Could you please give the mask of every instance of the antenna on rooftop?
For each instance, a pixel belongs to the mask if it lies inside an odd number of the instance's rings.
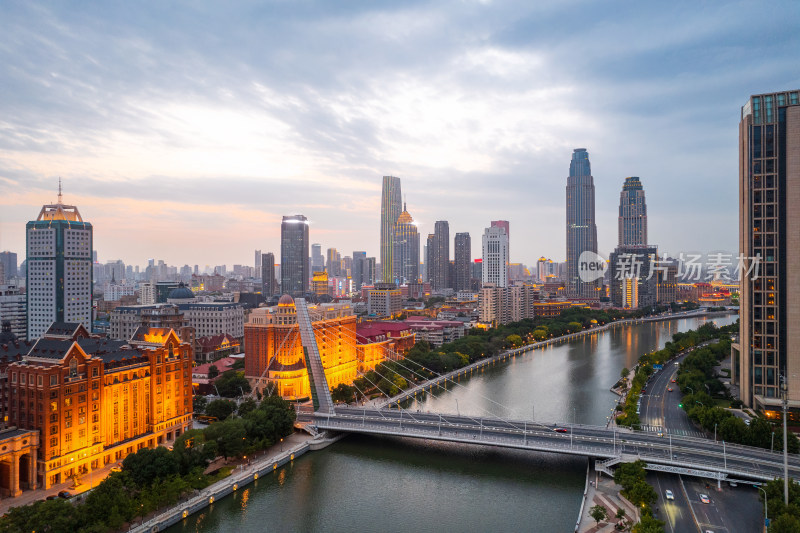
[[[63,203],[62,186],[61,182],[61,178],[59,176],[58,195],[58,204],[62,204]]]

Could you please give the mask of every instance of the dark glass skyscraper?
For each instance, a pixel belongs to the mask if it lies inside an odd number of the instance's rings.
[[[268,253],[262,254],[261,261],[262,295],[267,299],[277,293],[275,273],[275,262],[274,253]]]
[[[566,212],[567,290],[569,295],[573,297],[594,299],[599,297],[599,281],[583,282],[578,275],[578,259],[585,250],[597,253],[597,231],[595,221],[595,191],[587,149],[579,148],[573,152],[566,189]]]
[[[394,248],[393,255],[394,265],[393,269],[394,273],[394,282],[399,283],[416,283],[419,279],[419,262],[420,244],[418,231],[413,219],[404,206],[403,211],[398,218],[394,231]]]
[[[366,251],[354,251],[352,254],[352,266],[351,277],[354,290],[359,291],[363,282],[364,284],[364,276],[366,257]]]
[[[281,228],[281,292],[296,297],[302,297],[308,292],[309,284],[309,228],[307,219],[304,215],[283,216]]]
[[[469,233],[466,232],[456,233],[454,240],[454,270],[455,278],[453,281],[453,288],[457,291],[462,291],[470,290],[471,284],[471,270],[472,266],[471,253],[471,238]]]
[[[400,178],[391,176],[384,176],[382,188],[381,213],[380,257],[382,269],[382,279],[384,283],[393,283],[395,277],[393,271],[394,261],[393,257],[394,235],[394,231],[395,225],[401,213],[401,185]]]
[[[441,290],[447,288],[451,288],[449,277],[450,266],[449,251],[449,223],[446,221],[436,221],[435,226],[433,242],[433,251],[429,250],[429,255],[432,260],[432,273],[430,276],[433,290]]]
[[[626,177],[620,196],[619,219],[619,246],[642,246],[647,245],[647,215],[644,189],[638,177]]]

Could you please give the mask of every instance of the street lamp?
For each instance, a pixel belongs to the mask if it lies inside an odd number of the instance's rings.
[[[764,493],[764,497],[765,501],[764,503],[765,515],[765,528],[767,523],[768,517],[768,513],[767,511],[768,507],[767,498],[767,494],[765,489],[759,486],[755,486]]]

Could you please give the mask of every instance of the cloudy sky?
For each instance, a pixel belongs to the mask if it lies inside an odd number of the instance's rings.
[[[511,221],[511,260],[531,263],[542,254],[563,261],[565,250],[565,185],[572,148],[588,148],[595,182],[600,250],[608,253],[616,243],[618,195],[625,176],[639,175],[647,193],[650,240],[664,251],[737,250],[737,131],[740,109],[750,94],[800,88],[800,2],[451,1],[362,2],[64,2],[41,4],[23,0],[0,2],[0,248],[24,253],[24,226],[46,202],[55,201],[58,176],[64,180],[65,202],[77,204],[85,220],[93,222],[100,261],[119,258],[143,266],[151,256],[178,265],[252,264],[254,248],[279,253],[280,216],[301,213],[311,219],[311,241],[349,253],[357,248],[378,255],[381,175],[401,176],[403,193],[424,237],[438,220],[449,220],[451,232],[468,231],[473,235],[473,256],[480,253],[480,234],[492,218]]]

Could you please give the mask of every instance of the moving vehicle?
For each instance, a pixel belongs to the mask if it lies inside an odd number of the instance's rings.
[[[565,428],[555,428],[554,431],[560,433],[566,433],[569,431]]]
[[[674,390],[672,389],[674,388],[670,387],[668,388],[668,392],[672,392]]]
[[[710,502],[710,500],[708,496],[704,494],[700,494],[699,496],[702,503],[707,504],[711,503]]]
[[[668,489],[665,492],[665,496],[667,500],[674,500],[674,495],[672,491]]]
[[[120,467],[115,465],[109,470],[112,472],[120,472],[123,470]]]
[[[676,379],[672,379],[671,382],[672,383],[676,383]]]
[[[65,490],[63,490],[58,493],[58,497],[65,499],[68,499],[72,497],[72,494],[69,492]]]

